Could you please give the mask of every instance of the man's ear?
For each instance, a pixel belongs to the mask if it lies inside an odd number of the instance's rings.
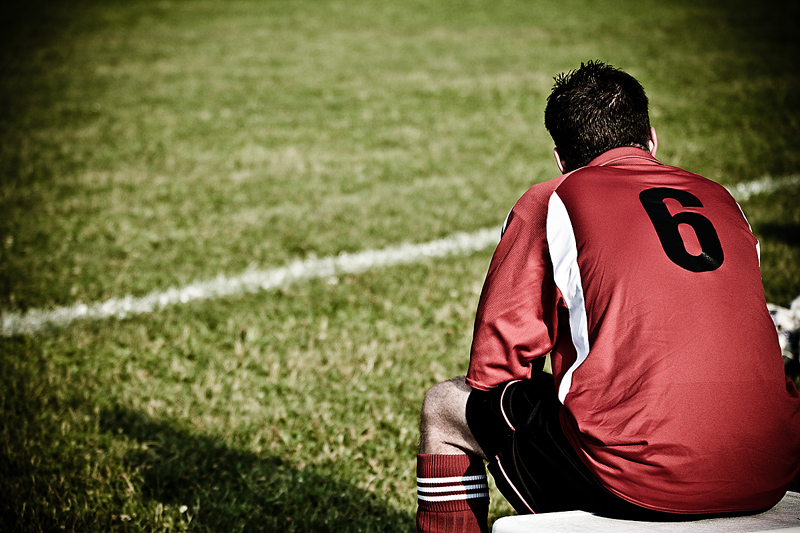
[[[566,173],[566,169],[565,171],[566,166],[564,161],[561,157],[559,153],[557,148],[554,148],[553,152],[558,167],[562,174]]]
[[[648,142],[648,146],[650,154],[655,158],[658,146],[658,142],[655,128],[651,126],[650,131],[650,139]]]

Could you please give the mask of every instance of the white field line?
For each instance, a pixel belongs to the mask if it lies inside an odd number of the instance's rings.
[[[154,291],[142,297],[128,296],[91,304],[78,303],[73,305],[46,310],[33,309],[23,314],[16,312],[2,314],[2,337],[21,334],[32,335],[50,327],[63,327],[78,319],[90,319],[97,320],[115,317],[119,318],[150,313],[171,305],[269,290],[287,286],[292,283],[304,280],[333,277],[338,275],[359,273],[375,268],[420,262],[425,259],[467,254],[485,249],[499,242],[500,227],[469,233],[458,233],[440,240],[419,244],[403,244],[378,250],[369,250],[357,253],[348,253],[317,259],[297,260],[285,266],[266,270],[251,269],[235,277],[220,275],[213,279],[196,282],[180,288],[171,288],[161,292]]]
[[[728,189],[736,200],[740,202],[746,201],[755,195],[775,192],[782,189],[789,189],[793,187],[800,190],[800,175],[794,175],[781,178],[773,178],[767,177],[753,181],[740,183]]]
[[[1,312],[2,326],[0,336],[33,335],[50,327],[64,327],[77,320],[100,320],[110,318],[120,318],[151,313],[172,305],[281,288],[298,281],[360,273],[375,268],[416,263],[426,259],[464,255],[485,249],[499,243],[500,227],[483,229],[473,233],[458,233],[440,240],[418,244],[403,244],[382,249],[292,262],[285,266],[266,270],[252,269],[233,277],[220,275],[213,279],[193,283],[186,286],[152,292],[142,297],[127,296],[89,304],[82,303],[50,309],[33,309],[26,312]],[[791,187],[800,187],[800,175],[777,179],[767,178],[737,185],[729,190],[738,201],[745,201],[753,196]]]

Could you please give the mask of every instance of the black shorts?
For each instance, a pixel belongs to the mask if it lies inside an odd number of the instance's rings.
[[[489,469],[498,488],[517,512],[521,514],[573,510],[583,510],[609,516],[634,519],[664,520],[676,516],[647,510],[629,503],[608,491],[592,474],[578,456],[562,431],[559,417],[560,405],[551,374],[542,373],[530,380],[514,381],[485,392],[474,390],[469,397],[466,409],[467,422],[474,436],[489,459]]]

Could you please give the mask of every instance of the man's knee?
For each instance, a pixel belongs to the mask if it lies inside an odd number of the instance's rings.
[[[466,382],[465,378],[460,377],[436,385],[427,392],[424,399],[421,414],[420,437],[420,453],[465,453],[469,452],[481,454],[480,450],[470,432],[466,417],[466,404],[472,390]]]
[[[427,425],[432,424],[439,425],[453,423],[459,424],[466,418],[463,409],[466,404],[466,400],[471,390],[462,376],[440,383],[430,388],[425,395],[422,406],[421,414],[422,424]]]

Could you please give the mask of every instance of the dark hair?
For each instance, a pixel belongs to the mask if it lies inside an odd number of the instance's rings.
[[[610,149],[625,146],[633,146],[647,150],[650,137],[650,124],[648,112],[648,100],[642,85],[629,74],[598,61],[590,61],[578,69],[554,78],[555,83],[548,99],[545,111],[545,126],[553,139],[567,170],[573,170],[588,164],[591,160]]]

